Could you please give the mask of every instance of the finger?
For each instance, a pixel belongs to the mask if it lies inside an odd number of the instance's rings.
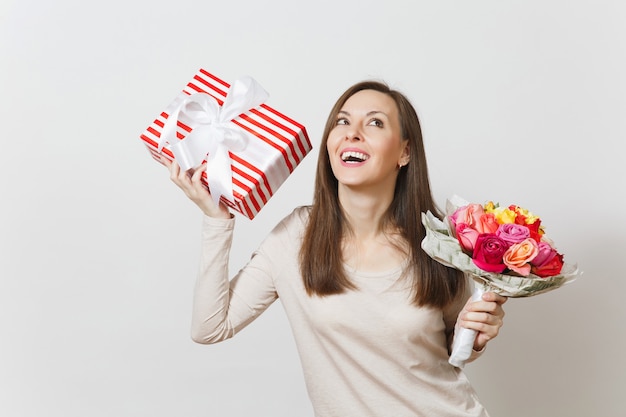
[[[471,311],[465,314],[473,314],[468,316],[468,320],[481,321],[490,324],[501,326],[505,315],[504,310],[494,303],[491,303],[496,306],[493,310],[489,308],[480,309],[480,310]]]
[[[172,165],[172,161],[168,158],[162,154],[160,155],[159,156],[159,160],[166,168],[170,169],[171,165]]]
[[[475,316],[469,318],[475,318],[478,320],[461,320],[458,324],[462,327],[474,330],[483,335],[489,339],[495,338],[499,333],[499,331],[503,324],[502,321],[492,317],[488,318],[484,316]]]
[[[471,311],[464,313],[461,319],[465,322],[483,323],[490,325],[497,325],[503,319],[499,316],[485,311]]]
[[[459,319],[466,321],[479,322],[501,326],[505,315],[504,310],[501,305],[500,305],[495,302],[487,302],[479,301],[473,303],[461,312]]]
[[[189,170],[183,170],[177,163],[177,168],[176,177],[180,184],[181,185],[190,185],[190,174]]]
[[[170,175],[170,179],[174,180],[177,177],[180,170],[180,168],[178,164],[175,160],[172,160],[169,164]]]
[[[482,295],[482,299],[485,301],[495,302],[499,304],[500,305],[504,304],[508,299],[508,298],[497,294],[494,292],[487,292]]]
[[[496,302],[492,301],[476,301],[467,305],[465,309],[468,312],[485,312],[493,314],[500,310],[502,310],[501,305]]]
[[[193,169],[191,176],[189,177],[190,185],[193,191],[195,198],[205,199],[209,195],[207,187],[202,181],[202,178],[205,171],[206,166],[207,165],[203,164]]]
[[[191,198],[195,191],[195,189],[191,181],[191,177],[190,172],[182,169],[181,168],[176,161],[173,161],[170,168],[170,178],[178,187],[182,189],[187,196]]]
[[[198,167],[194,168],[193,173],[191,176],[191,181],[194,185],[200,183],[201,185],[201,181],[202,175],[206,170],[206,163],[199,165]]]
[[[473,347],[475,351],[482,351],[490,341],[497,337],[497,334],[493,336],[489,335],[485,333],[478,333]]]

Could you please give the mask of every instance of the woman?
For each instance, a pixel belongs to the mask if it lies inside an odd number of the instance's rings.
[[[192,337],[198,343],[215,343],[234,336],[280,296],[295,337],[310,397],[316,416],[484,416],[488,415],[461,370],[447,363],[455,325],[478,330],[471,361],[481,354],[487,342],[496,336],[502,324],[504,297],[489,292],[478,302],[469,302],[470,287],[462,275],[431,260],[419,247],[425,233],[419,215],[426,210],[437,212],[431,193],[418,116],[407,98],[379,82],[362,82],[351,87],[341,96],[330,113],[323,136],[317,169],[313,206],[297,208],[273,230],[247,264],[230,282],[227,270],[234,220],[225,205],[215,206],[200,179],[202,168],[192,173],[181,172],[176,163],[168,164],[171,178],[204,213],[201,268],[194,295]]]

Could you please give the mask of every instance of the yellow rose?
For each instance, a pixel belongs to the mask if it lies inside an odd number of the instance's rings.
[[[484,206],[484,210],[486,213],[490,213],[494,211],[498,206],[499,205],[494,204],[493,201],[488,201]]]
[[[533,224],[538,220],[540,219],[539,216],[534,215],[533,213],[526,209],[521,207],[517,206],[516,211],[525,217],[526,224]]]
[[[497,207],[492,211],[498,223],[503,224],[515,223],[515,220],[517,216],[515,211],[509,209],[505,207]]]

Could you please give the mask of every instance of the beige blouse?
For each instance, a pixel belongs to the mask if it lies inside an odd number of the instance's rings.
[[[229,282],[228,270],[229,256],[235,220],[204,218],[201,266],[194,295],[192,338],[199,343],[215,343],[231,337],[251,322],[279,297],[291,325],[302,364],[309,396],[317,417],[416,416],[488,416],[462,371],[449,364],[446,334],[453,331],[457,315],[471,294],[463,294],[454,305],[445,310],[417,307],[411,303],[409,282],[402,277],[401,268],[383,273],[371,274],[348,270],[348,275],[359,288],[342,294],[322,297],[307,295],[299,272],[298,253],[308,214],[307,208],[298,208],[277,225],[253,255],[248,264]]]

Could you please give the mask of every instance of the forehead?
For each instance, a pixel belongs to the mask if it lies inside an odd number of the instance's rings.
[[[350,113],[367,113],[373,111],[378,111],[383,112],[389,115],[397,114],[398,110],[395,101],[387,94],[374,90],[362,90],[349,97],[340,110]]]

